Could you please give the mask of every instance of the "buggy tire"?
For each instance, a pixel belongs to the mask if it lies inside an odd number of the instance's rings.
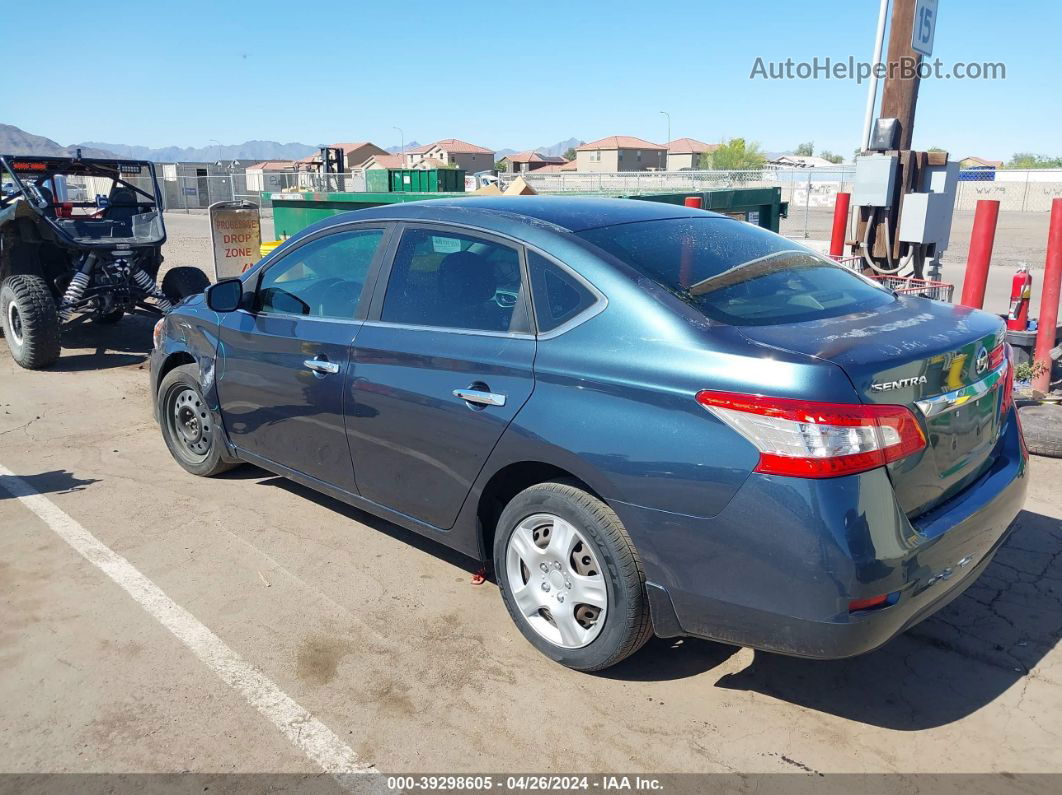
[[[547,657],[572,669],[586,672],[602,670],[618,663],[639,650],[653,634],[644,574],[638,554],[620,519],[610,507],[576,482],[560,480],[540,483],[523,490],[510,501],[499,518],[494,543],[494,560],[495,572],[503,600],[512,619],[526,639]],[[607,607],[603,626],[588,644],[572,648],[551,642],[531,625],[514,597],[509,570],[510,540],[528,518],[537,515],[550,515],[561,518],[576,528],[579,534],[589,541],[600,564],[607,595]]]
[[[204,292],[211,282],[203,271],[195,267],[183,266],[172,268],[166,272],[161,285],[162,292],[171,303],[176,304],[189,296]]]
[[[158,390],[157,401],[159,422],[164,440],[175,461],[192,474],[205,477],[213,477],[239,465],[224,458],[224,444],[220,428],[213,421],[212,414],[202,393],[198,378],[198,366],[189,364],[176,367],[163,378]],[[185,434],[180,429],[182,411],[185,419]]]
[[[60,333],[61,325],[56,304],[46,282],[42,277],[31,274],[22,274],[7,277],[0,286],[0,313],[5,337],[13,358],[22,367],[28,369],[43,369],[53,364],[60,356]]]
[[[1046,403],[1035,405],[1023,406],[1019,410],[1022,429],[1027,448],[1033,454],[1047,457],[1062,458],[1062,406]]]

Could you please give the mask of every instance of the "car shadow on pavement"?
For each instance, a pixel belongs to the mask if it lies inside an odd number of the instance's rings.
[[[405,529],[387,520],[366,512],[288,479],[254,467],[242,466],[226,474],[236,477],[242,477],[240,470],[248,469],[261,479],[259,485],[271,486],[283,489],[297,496],[314,502],[337,513],[436,557],[467,572],[474,572],[479,567],[475,560],[432,539]]]
[[[66,470],[55,470],[31,475],[17,475],[18,479],[27,484],[39,494],[56,493],[68,493],[82,490],[86,487],[100,481],[96,479],[79,479]],[[14,498],[14,490],[8,488],[7,482],[11,480],[10,476],[0,475],[0,500]]]
[[[757,652],[752,663],[742,671],[724,676],[717,682],[717,687],[752,691],[812,709],[880,727],[913,731],[945,725],[962,718],[989,704],[1020,680],[1062,639],[1062,521],[1030,511],[1020,512],[1014,532],[976,583],[941,611],[874,652],[847,660],[815,661]]]
[[[152,329],[158,317],[142,312],[125,316],[115,324],[96,324],[87,320],[71,325],[64,329],[62,337],[63,352],[57,362],[47,369],[52,372],[77,372],[121,367],[145,362],[152,349]],[[82,352],[90,348],[92,352]]]
[[[941,611],[874,652],[847,660],[808,660],[757,651],[746,668],[717,678],[716,687],[756,692],[811,709],[886,728],[911,731],[945,725],[965,717],[992,702],[1022,678],[1062,640],[1062,521],[1033,512],[1021,511],[1014,532],[976,583]],[[738,647],[691,638],[653,638],[637,654],[595,676],[630,681],[665,681],[708,675],[739,651]],[[439,543],[293,482],[247,465],[225,476],[237,478],[261,478],[261,484],[280,488],[321,505],[470,572],[479,564]]]

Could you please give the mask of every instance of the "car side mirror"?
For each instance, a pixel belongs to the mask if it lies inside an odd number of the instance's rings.
[[[242,302],[244,285],[240,279],[234,278],[220,281],[206,289],[206,302],[210,309],[217,312],[232,312],[238,309]]]

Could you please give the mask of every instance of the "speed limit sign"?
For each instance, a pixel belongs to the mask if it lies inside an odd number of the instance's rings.
[[[928,58],[932,53],[935,29],[937,17],[938,0],[917,0],[915,8],[915,15],[912,33],[912,49]]]

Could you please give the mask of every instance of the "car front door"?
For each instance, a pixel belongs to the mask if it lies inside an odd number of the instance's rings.
[[[243,452],[273,462],[349,492],[356,492],[353,467],[344,429],[344,386],[348,377],[350,346],[362,324],[358,314],[359,303],[371,293],[370,279],[375,275],[386,229],[382,227],[347,226],[309,239],[272,262],[255,280],[253,305],[223,316],[220,332],[218,390],[226,430],[232,442]]]
[[[523,253],[519,245],[456,228],[408,225],[401,232],[389,270],[381,274],[368,317],[353,346],[353,405],[348,406],[348,433],[353,459],[367,462],[355,473],[361,496],[444,530],[452,526],[469,489],[502,433],[532,393],[535,340],[531,330]]]

